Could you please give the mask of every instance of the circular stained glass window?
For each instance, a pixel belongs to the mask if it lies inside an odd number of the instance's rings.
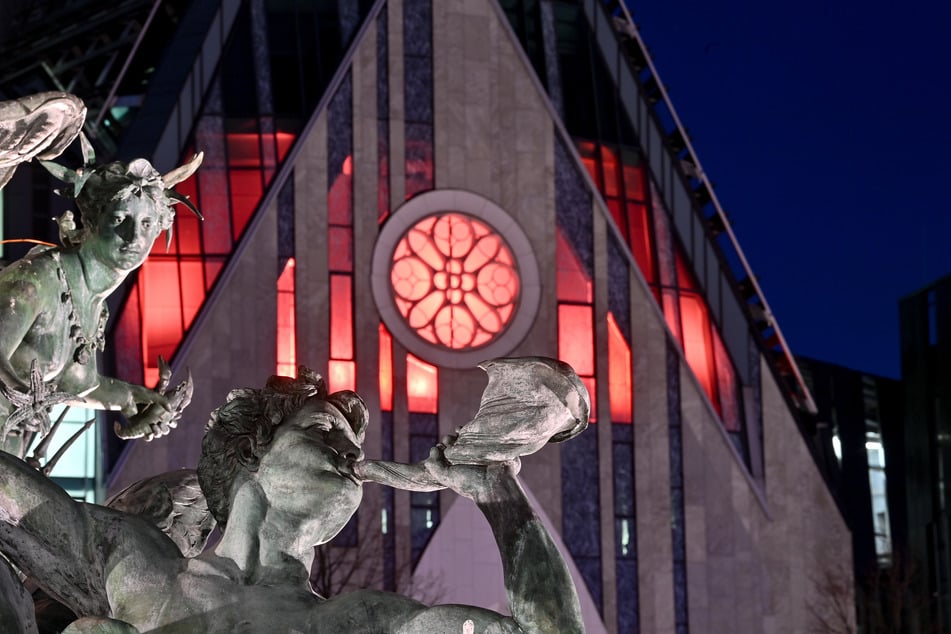
[[[423,218],[407,231],[397,245],[392,258],[391,281],[395,302],[400,313],[414,331],[426,341],[453,349],[471,348],[485,345],[501,333],[512,317],[519,295],[519,276],[512,252],[501,236],[478,219],[459,213],[450,212]]]
[[[374,252],[372,283],[374,296],[386,326],[411,352],[431,362],[450,367],[471,367],[480,361],[509,353],[526,334],[534,318],[540,293],[537,269],[527,238],[511,217],[488,200],[470,192],[455,190],[436,190],[416,196],[391,216],[382,230]]]

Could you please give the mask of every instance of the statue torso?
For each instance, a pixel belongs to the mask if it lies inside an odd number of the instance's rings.
[[[369,590],[352,592],[327,600],[315,596],[304,588],[292,583],[245,585],[235,581],[218,566],[201,558],[181,559],[135,573],[121,564],[114,569],[115,578],[123,580],[122,587],[110,587],[110,603],[116,606],[113,616],[133,624],[141,631],[227,633],[290,632],[335,634],[341,632],[362,633],[395,631],[408,614],[421,606],[413,600],[393,594]],[[128,579],[136,579],[137,585],[130,588]],[[128,564],[139,568],[142,561]]]
[[[33,359],[37,360],[44,380],[54,385],[56,389],[81,396],[96,388],[98,379],[94,356],[96,340],[104,313],[103,301],[90,296],[77,280],[81,280],[81,266],[75,252],[63,252],[58,249],[51,249],[25,257],[2,272],[6,281],[21,281],[32,286],[34,290],[32,297],[14,297],[11,301],[32,302],[36,311],[36,318],[21,340],[12,350],[10,361],[20,380],[28,383],[30,369]]]

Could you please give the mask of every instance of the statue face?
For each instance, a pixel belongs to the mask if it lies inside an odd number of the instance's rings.
[[[85,242],[86,250],[109,267],[120,271],[130,271],[140,266],[148,256],[154,241],[161,231],[160,213],[163,205],[147,196],[134,196],[125,200],[110,202],[100,215],[96,226]]]
[[[361,457],[363,451],[349,431],[350,427],[342,413],[329,403],[315,397],[306,401],[299,411],[289,416],[276,428],[274,437],[260,463],[255,475],[271,507],[281,511],[278,515],[292,518],[304,531],[303,539],[310,545],[327,542],[341,530],[358,507],[362,498],[362,485],[346,475],[346,456]]]

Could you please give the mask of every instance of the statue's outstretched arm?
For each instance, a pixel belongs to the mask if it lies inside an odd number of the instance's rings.
[[[554,632],[567,633],[584,632],[580,604],[566,564],[546,529],[532,509],[516,477],[519,466],[518,460],[485,466],[451,465],[443,455],[444,445],[439,444],[423,464],[431,479],[473,500],[489,522],[501,555],[505,585],[512,617],[495,621],[504,631],[542,633]],[[460,631],[467,619],[473,621],[477,631],[488,622],[485,610],[456,606],[436,606],[420,613],[404,627],[405,631]],[[424,626],[430,629],[412,629]]]

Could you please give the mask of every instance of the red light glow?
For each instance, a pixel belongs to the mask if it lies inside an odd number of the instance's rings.
[[[566,301],[588,303],[592,303],[592,285],[575,254],[573,249],[567,242],[562,233],[557,231],[557,296],[559,301]]]
[[[290,258],[278,279],[277,286],[277,375],[296,377],[296,337],[295,314],[295,260]]]
[[[438,413],[438,368],[425,362],[408,353],[406,359],[407,365],[407,403],[409,412],[426,413]]]
[[[707,394],[714,406],[719,410],[715,380],[715,374],[712,344],[710,337],[710,325],[706,307],[701,297],[692,293],[681,293],[680,304],[683,327],[684,353],[689,366],[693,371],[703,389]]]
[[[583,305],[561,304],[558,308],[559,357],[572,366],[577,373],[582,376],[590,376],[594,374],[593,328],[592,317],[592,307]]]
[[[609,394],[611,410],[611,420],[615,423],[632,423],[633,393],[630,349],[612,314],[609,312],[607,317],[608,329],[609,381]]]
[[[411,327],[426,341],[453,349],[475,348],[487,344],[499,335],[512,317],[519,295],[520,284],[513,255],[501,237],[475,218],[456,213],[447,213],[425,218],[409,229],[394,251],[390,278],[398,309]]]
[[[328,363],[328,389],[331,393],[342,390],[355,390],[355,364],[351,361],[346,361],[330,360]]]
[[[392,338],[385,326],[381,323],[379,327],[379,372],[380,394],[380,406],[383,411],[393,411],[393,353]]]
[[[331,330],[330,347],[330,356],[335,359],[349,360],[353,359],[353,335],[351,275],[331,275],[330,302],[330,326]]]

